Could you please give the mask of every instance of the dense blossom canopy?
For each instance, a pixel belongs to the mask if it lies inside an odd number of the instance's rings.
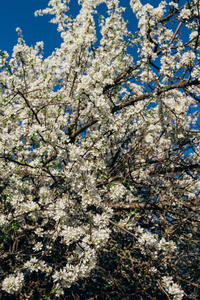
[[[39,42],[33,47],[26,46],[21,30],[17,28],[19,39],[10,59],[6,51],[1,51],[0,102],[0,228],[1,262],[0,275],[2,284],[1,299],[68,299],[141,299],[200,299],[200,270],[199,266],[200,244],[199,222],[200,204],[199,198],[200,182],[200,133],[198,125],[200,94],[200,40],[200,13],[199,0],[183,1],[161,1],[157,8],[149,4],[144,5],[138,0],[131,0],[132,17],[138,20],[136,32],[130,32],[124,19],[125,8],[119,6],[119,0],[79,0],[81,7],[79,14],[73,19],[69,12],[70,0],[51,0],[46,9],[37,11],[36,15],[53,14],[51,22],[57,23],[63,42],[48,58],[43,58],[43,43]],[[106,9],[105,15],[98,14],[98,8],[103,2]]]

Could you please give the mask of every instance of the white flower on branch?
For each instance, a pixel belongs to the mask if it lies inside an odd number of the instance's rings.
[[[24,280],[24,276],[23,273],[19,273],[18,271],[17,275],[14,275],[14,274],[7,277],[6,277],[2,283],[2,289],[11,294],[13,294],[22,288]]]
[[[123,298],[131,289],[135,293],[126,297],[145,298],[148,292],[149,300],[165,295],[177,300],[183,299],[183,290],[170,276],[184,282],[184,292],[198,298],[198,269],[193,257],[198,261],[199,253],[198,237],[199,214],[200,165],[199,98],[200,94],[199,43],[199,2],[194,0],[179,8],[179,1],[161,1],[158,6],[148,3],[144,5],[138,0],[131,0],[128,9],[134,20],[134,28],[126,22],[125,9],[118,0],[79,0],[80,9],[74,17],[70,17],[70,9],[75,1],[63,0],[51,0],[46,9],[37,11],[36,15],[51,15],[51,22],[56,24],[62,39],[61,45],[47,57],[43,57],[43,41],[30,48],[23,38],[21,29],[17,28],[19,38],[11,56],[5,51],[0,51],[0,225],[0,237],[1,251],[5,251],[2,263],[2,294],[5,299],[7,294],[18,294],[22,299],[27,288],[27,297],[31,297],[33,284],[35,293],[45,290],[58,298]],[[88,297],[94,283],[100,286]]]

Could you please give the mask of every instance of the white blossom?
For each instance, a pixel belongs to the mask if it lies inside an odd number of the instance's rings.
[[[174,300],[179,300],[183,299],[184,295],[184,293],[180,286],[176,283],[174,283],[173,278],[169,276],[170,277],[164,276],[162,279],[162,283],[164,287],[170,295],[172,295]]]
[[[139,0],[131,0],[130,5],[136,31],[130,32],[126,20],[125,8],[120,6],[120,0],[79,0],[80,9],[74,17],[70,17],[70,6],[75,2],[67,0],[50,0],[46,9],[36,11],[35,15],[51,15],[51,23],[56,24],[62,40],[61,45],[47,57],[43,57],[44,42],[40,41],[30,47],[26,44],[20,28],[16,28],[19,38],[10,57],[6,51],[0,51],[0,171],[0,207],[1,247],[9,250],[12,259],[5,260],[9,271],[4,266],[2,290],[11,294],[19,293],[25,279],[45,276],[44,284],[53,282],[52,294],[58,298],[64,298],[66,291],[91,274],[92,270],[99,273],[99,257],[111,259],[120,253],[122,268],[125,277],[129,262],[138,264],[145,281],[147,276],[159,277],[163,290],[176,300],[183,299],[184,292],[168,273],[175,263],[178,274],[185,268],[184,261],[188,262],[184,252],[186,242],[191,255],[198,257],[197,238],[199,215],[198,197],[200,186],[199,173],[200,151],[199,112],[200,80],[198,32],[199,28],[198,21],[199,9],[197,0],[179,9],[177,1],[144,4]]]
[[[2,285],[2,290],[4,290],[8,293],[13,294],[22,288],[24,279],[24,277],[23,273],[18,272],[17,275],[13,274],[14,275],[10,275],[3,280]]]

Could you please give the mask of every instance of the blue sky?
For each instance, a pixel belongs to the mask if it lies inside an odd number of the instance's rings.
[[[17,27],[21,27],[23,35],[26,42],[28,46],[34,45],[38,41],[44,41],[45,45],[45,56],[49,55],[55,47],[58,47],[61,41],[55,25],[47,23],[50,18],[48,16],[40,17],[35,17],[34,12],[38,9],[46,8],[49,1],[47,0],[0,0],[0,24],[1,30],[0,49],[8,51],[10,55],[15,44],[16,46],[18,37],[16,30]]]
[[[38,41],[44,41],[44,56],[46,57],[51,54],[54,49],[59,46],[62,41],[60,37],[55,24],[48,23],[50,16],[36,17],[34,16],[34,12],[38,9],[42,9],[47,7],[49,0],[0,0],[0,26],[1,30],[0,49],[6,51],[11,55],[13,47],[17,44],[18,36],[16,30],[17,26],[21,28],[25,40],[28,46],[34,45]],[[129,18],[130,26],[135,24],[135,19],[134,21],[133,15],[130,10],[129,0],[121,0],[121,5],[128,8],[126,12],[125,19]],[[71,14],[74,15],[79,11],[80,7],[77,3],[77,0],[71,0]],[[161,0],[149,0],[151,1],[142,0],[141,2],[144,4],[148,2],[154,6],[157,6]]]

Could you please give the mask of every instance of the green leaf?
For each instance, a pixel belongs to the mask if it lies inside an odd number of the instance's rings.
[[[34,141],[36,138],[35,137],[35,133],[31,136],[30,140]]]
[[[110,186],[110,188],[115,187],[115,184],[112,182]]]

